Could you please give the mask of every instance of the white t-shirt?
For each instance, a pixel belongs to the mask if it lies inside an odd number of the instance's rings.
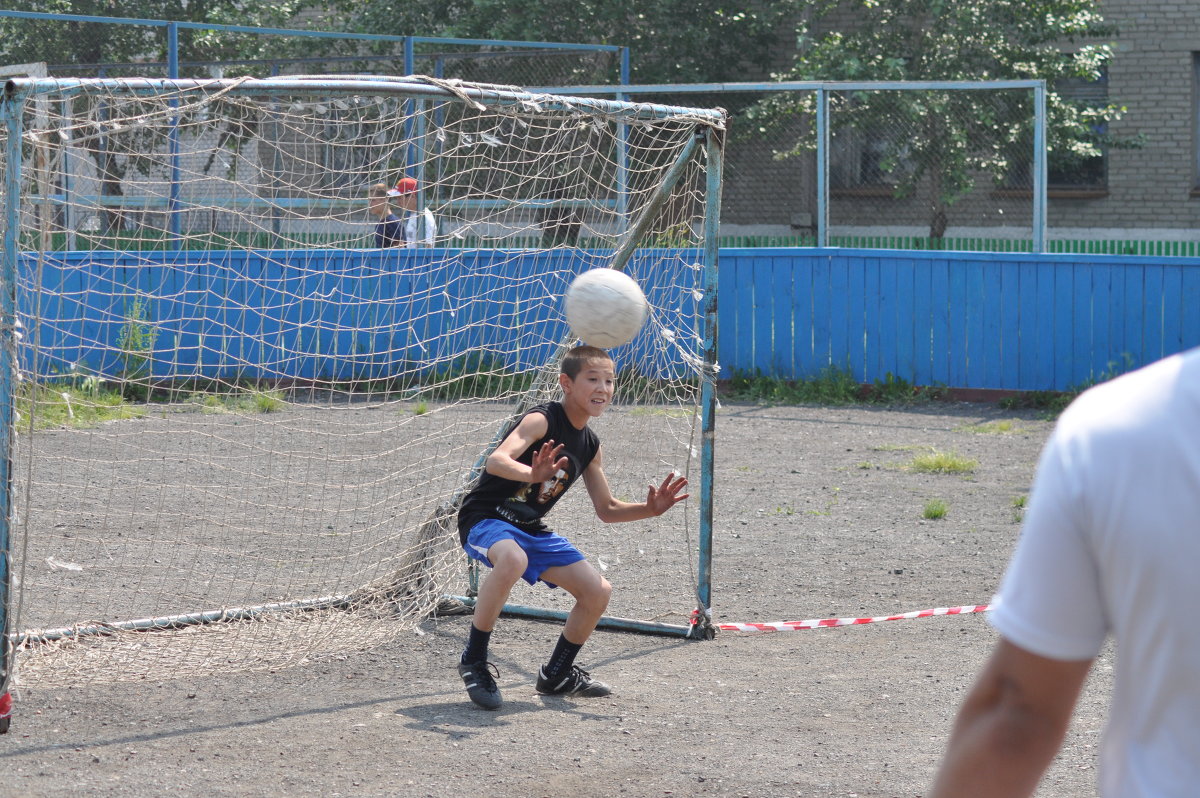
[[[1021,536],[990,620],[1007,640],[1035,654],[1063,661],[1096,657],[1110,632],[1118,643],[1114,695],[1100,754],[1100,794],[1113,798],[1190,798],[1200,793],[1200,626],[1192,616],[1200,606],[1200,349],[1192,349],[1084,392],[1063,414],[1040,459]]]
[[[414,211],[407,214],[405,220],[405,239],[407,247],[425,246],[434,248],[437,231],[437,225],[436,220],[431,210],[427,208],[419,212]],[[422,226],[424,235],[420,235]]]

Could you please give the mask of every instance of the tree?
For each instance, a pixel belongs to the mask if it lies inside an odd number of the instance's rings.
[[[632,80],[637,83],[717,81],[765,74],[774,56],[784,21],[791,8],[791,0],[765,0],[751,4],[731,4],[723,0],[475,0],[434,0],[418,3],[396,3],[391,0],[339,0],[350,19],[348,29],[374,33],[486,39],[580,43],[626,46],[630,47]]]
[[[162,65],[167,59],[166,28],[142,25],[0,17],[0,63],[45,62],[61,74],[81,75],[73,65],[129,64],[142,62]],[[6,10],[127,18],[247,26],[284,27],[311,4],[302,0],[280,0],[267,4],[245,3],[239,0],[124,0],[118,5],[111,0],[9,0]],[[319,49],[321,40],[301,40],[300,44],[282,37],[184,29],[179,32],[181,58],[193,61],[262,58],[282,55],[284,51],[299,53]]]
[[[1105,147],[1135,147],[1138,141],[1110,136],[1106,127],[1126,110],[1118,104],[1071,101],[1053,88],[1068,79],[1100,80],[1113,55],[1111,45],[1094,43],[1117,32],[1100,16],[1098,0],[813,0],[810,18],[798,26],[798,47],[793,68],[777,77],[784,80],[904,81],[1045,79],[1050,87],[1047,95],[1048,147],[1052,163],[1063,168],[1101,158]],[[1000,98],[980,92],[881,92],[838,96],[838,123],[876,137],[879,169],[887,174],[896,197],[910,196],[924,180],[930,195],[930,237],[941,238],[947,228],[949,207],[973,188],[979,173],[990,174],[999,184],[1012,177],[1017,167],[1016,153],[1032,151],[1032,107],[1028,99]],[[753,114],[764,125],[776,124],[797,114],[812,114],[814,97],[777,97],[761,102]],[[847,28],[830,30],[830,13],[853,21]],[[908,126],[901,135],[879,136],[883,125]],[[812,139],[801,140],[787,155],[811,150]],[[823,23],[826,33],[813,34]]]

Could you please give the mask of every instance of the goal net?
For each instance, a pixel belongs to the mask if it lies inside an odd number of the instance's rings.
[[[690,477],[693,498],[659,520],[601,526],[582,489],[561,501],[548,521],[574,541],[616,586],[610,621],[687,629],[699,592],[700,460],[714,372],[711,236],[723,112],[526,93],[518,89],[421,78],[300,78],[282,80],[13,79],[3,104],[5,244],[4,367],[0,371],[0,411],[11,413],[5,616],[15,684],[50,686],[282,667],[417,634],[429,616],[469,609],[473,579],[457,540],[454,513],[486,455],[518,411],[557,397],[558,359],[573,342],[560,300],[573,276],[591,267],[621,268],[640,282],[652,307],[648,322],[634,342],[612,350],[619,374],[616,404],[596,424],[615,496],[636,502],[672,469]],[[520,586],[513,606],[552,618],[570,606],[562,591]]]

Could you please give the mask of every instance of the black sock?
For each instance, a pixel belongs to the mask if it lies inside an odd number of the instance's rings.
[[[548,679],[564,674],[571,668],[578,653],[582,649],[582,644],[575,644],[568,641],[561,633],[558,641],[549,661],[543,670]]]
[[[492,633],[480,631],[472,624],[470,628],[467,644],[460,661],[466,663],[483,662],[487,660],[489,641]]]

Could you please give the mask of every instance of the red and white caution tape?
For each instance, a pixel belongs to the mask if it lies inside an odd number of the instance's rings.
[[[867,624],[879,622],[910,619],[946,615],[956,615],[990,611],[993,605],[968,605],[958,607],[938,608],[877,617],[842,618],[817,619],[800,621],[756,623],[717,624],[717,629],[724,631],[755,632],[795,631],[799,630]]]

